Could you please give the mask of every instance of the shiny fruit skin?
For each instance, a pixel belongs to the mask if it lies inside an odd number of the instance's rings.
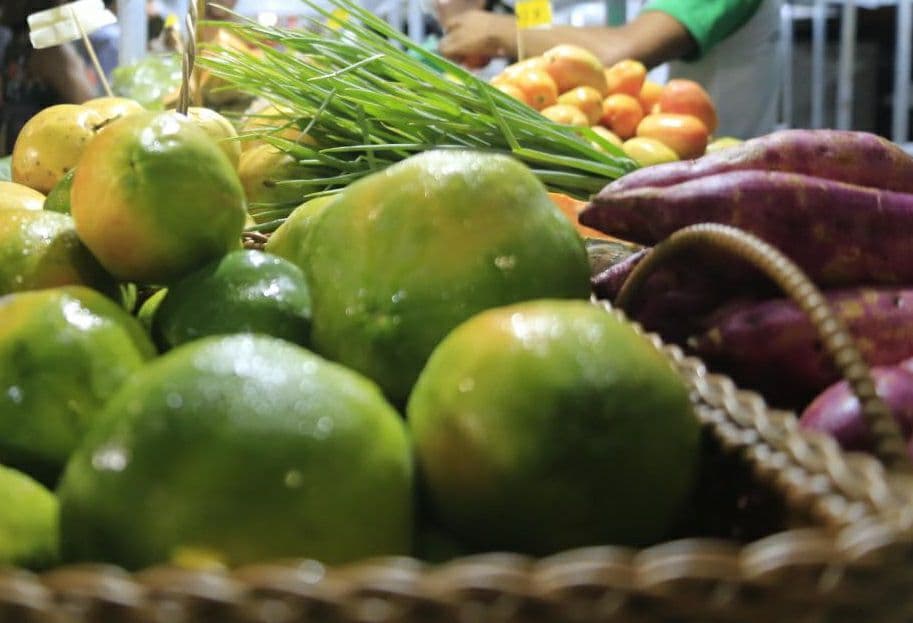
[[[625,153],[643,167],[675,161],[679,160],[678,155],[670,148],[663,143],[656,139],[644,137],[633,137],[624,142],[622,147]]]
[[[602,64],[596,56],[584,48],[571,44],[561,44],[550,49],[543,53],[542,57],[547,62],[546,69],[557,85],[559,94],[580,86],[589,86],[595,88],[602,96],[608,92]]]
[[[581,110],[586,116],[588,120],[588,125],[592,126],[598,123],[602,115],[602,96],[595,88],[588,86],[577,87],[559,95],[558,100],[558,104],[565,104],[574,106]]]
[[[672,149],[682,159],[697,158],[705,153],[708,141],[708,131],[701,121],[695,117],[687,115],[660,113],[646,116],[637,127],[637,136],[657,139]]]
[[[692,115],[701,121],[711,135],[716,131],[718,124],[716,109],[709,95],[699,83],[690,80],[680,79],[675,79],[669,81],[662,89],[658,103],[658,110],[662,113],[671,113]]]
[[[580,127],[589,127],[589,122],[586,115],[576,106],[564,104],[555,104],[540,111],[543,116],[559,124]]]
[[[508,83],[520,89],[524,94],[529,105],[537,110],[541,110],[556,103],[559,91],[555,82],[548,72],[537,69],[531,68],[523,70],[512,76]]]
[[[0,209],[15,209],[38,210],[43,209],[44,202],[46,198],[43,194],[27,186],[13,182],[0,181]]]
[[[77,105],[63,104],[44,109],[27,122],[17,138],[12,155],[12,181],[28,186],[46,195],[67,172],[76,166],[88,144],[104,124],[105,120],[97,111]]]
[[[156,285],[165,285],[240,246],[240,237],[246,217],[246,203],[238,175],[228,158],[205,132],[182,115],[170,112],[133,114],[114,122],[89,146],[76,172],[71,193],[71,211],[79,236],[106,269],[121,280]]]

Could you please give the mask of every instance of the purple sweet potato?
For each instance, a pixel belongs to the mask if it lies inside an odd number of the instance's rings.
[[[644,282],[634,308],[625,310],[630,318],[637,321],[650,331],[657,332],[667,341],[679,343],[702,329],[701,321],[708,314],[733,297],[753,293],[775,292],[775,288],[757,271],[747,264],[711,250],[691,250],[677,258],[668,260],[651,271]],[[593,276],[591,280],[592,290],[597,297],[614,302],[622,287],[638,264],[646,257],[650,250],[644,249]]]
[[[655,244],[681,228],[698,223],[710,222],[732,225],[753,233],[775,246],[799,264],[821,286],[911,283],[913,277],[913,194],[883,191],[792,173],[752,171],[734,171],[662,188],[646,188],[617,192],[605,190],[595,197],[580,215],[580,222],[615,236],[647,245]]]
[[[806,400],[840,378],[839,374],[823,350],[813,326],[802,311],[788,299],[777,299],[763,302],[733,306],[720,311],[708,318],[706,331],[687,340],[689,348],[713,367],[730,375],[741,385],[759,390],[774,402],[789,403]],[[892,365],[913,356],[913,289],[875,288],[859,288],[826,293],[828,300],[836,315],[841,318],[854,338],[865,360],[871,365]]]
[[[844,380],[824,390],[806,409],[801,416],[800,423],[803,428],[827,433],[834,437],[844,450],[873,452],[873,441],[861,414],[860,404]],[[909,440],[913,431],[913,373],[899,366],[877,367],[872,369],[877,393],[891,410],[904,438]],[[912,447],[908,445],[908,453],[913,457]]]
[[[913,193],[913,158],[896,145],[877,135],[861,132],[834,130],[784,130],[746,141],[739,145],[693,160],[676,162],[643,168],[622,177],[606,186],[606,190],[612,192],[647,187],[664,187],[699,178],[737,170],[757,170],[790,172],[808,175],[885,190]]]

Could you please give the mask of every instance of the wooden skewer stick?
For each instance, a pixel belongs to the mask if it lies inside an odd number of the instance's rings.
[[[102,84],[105,92],[108,97],[113,97],[113,93],[104,71],[97,56],[94,46],[84,29],[74,9],[70,7],[70,11],[71,17],[76,25],[91,60]]]

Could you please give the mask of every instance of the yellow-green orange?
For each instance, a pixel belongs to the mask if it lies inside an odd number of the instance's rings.
[[[280,257],[254,250],[237,250],[178,281],[170,287],[154,316],[153,331],[157,344],[166,349],[206,336],[247,332],[267,334],[305,346],[309,340],[310,326],[310,295],[303,272],[294,264]]]
[[[49,192],[57,182],[62,177],[79,162],[84,151],[105,121],[97,111],[77,105],[63,104],[46,108],[35,115],[27,122],[18,135],[12,154],[12,181],[23,184],[45,194]]]
[[[455,325],[485,309],[537,297],[584,298],[589,295],[589,266],[583,242],[529,169],[512,158],[496,154],[461,151],[430,151],[410,158],[348,186],[314,223],[306,272],[312,296],[312,346],[321,353],[363,373],[378,382],[393,402],[403,403],[432,349]]]
[[[137,321],[115,303],[98,293],[81,286],[11,294],[0,299],[0,463],[17,466],[44,479],[55,476],[98,415],[106,400],[154,354],[152,344]]]
[[[0,210],[7,209],[15,209],[38,210],[42,209],[46,197],[41,193],[27,186],[12,182],[4,181],[0,181]]]
[[[146,110],[139,102],[128,98],[120,97],[98,97],[85,102],[81,105],[99,113],[105,122],[110,122],[128,115],[140,113]]]
[[[80,237],[104,266],[120,280],[157,284],[171,282],[238,247],[246,213],[243,191],[234,168],[216,143],[183,115],[167,113],[136,113],[113,122],[87,149],[76,172],[71,193],[71,211]]]
[[[434,351],[411,396],[407,413],[420,468],[436,518],[457,536],[478,547],[543,554],[574,547],[598,544],[646,545],[666,537],[692,494],[699,455],[699,424],[691,408],[686,387],[667,359],[631,326],[586,302],[541,300],[485,311],[457,327]]]
[[[0,567],[9,565],[31,568],[44,568],[56,562],[59,554],[58,515],[58,505],[56,497],[43,486],[23,473],[0,465]]]
[[[237,169],[241,153],[241,143],[237,139],[238,135],[234,127],[228,119],[212,109],[200,107],[189,107],[187,115],[191,120],[216,142],[229,159],[233,166]]]
[[[234,565],[279,558],[306,557],[337,564],[378,555],[408,554],[412,538],[412,457],[403,421],[370,380],[287,342],[266,336],[238,335],[202,339],[170,351],[136,374],[108,404],[102,420],[71,459],[59,487],[63,556],[69,560],[110,561],[133,569],[172,560],[201,559]]]
[[[67,285],[85,285],[112,295],[116,292],[116,285],[113,279],[101,266],[79,239],[69,216],[43,210],[0,209],[0,295],[20,291]]]
[[[331,195],[314,198],[297,207],[279,227],[273,232],[265,246],[266,251],[293,262],[302,269],[306,267],[309,248],[308,237],[316,220],[326,207],[332,203],[336,196]]]

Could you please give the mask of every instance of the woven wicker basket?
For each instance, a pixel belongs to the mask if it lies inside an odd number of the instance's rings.
[[[37,575],[16,569],[0,571],[0,623],[234,623],[357,623],[660,623],[910,621],[913,617],[913,509],[910,471],[892,420],[865,382],[872,382],[850,339],[830,315],[819,293],[786,258],[755,238],[722,226],[697,226],[681,232],[659,247],[618,300],[633,301],[638,280],[657,262],[694,244],[713,244],[735,251],[775,277],[814,318],[824,339],[865,403],[883,460],[842,452],[831,439],[799,430],[794,413],[770,410],[758,394],[738,390],[728,378],[709,373],[704,364],[651,334],[648,339],[669,358],[689,385],[695,410],[712,442],[704,496],[712,515],[714,491],[740,491],[741,511],[716,517],[731,538],[685,538],[638,550],[609,546],[574,550],[539,560],[508,553],[484,554],[433,566],[410,558],[368,560],[340,568],[326,568],[316,561],[287,561],[207,573],[163,566],[134,574],[110,566],[70,566]],[[739,472],[749,474],[750,488],[739,484]],[[624,315],[606,303],[598,302],[610,314]],[[746,492],[761,495],[753,505]]]

